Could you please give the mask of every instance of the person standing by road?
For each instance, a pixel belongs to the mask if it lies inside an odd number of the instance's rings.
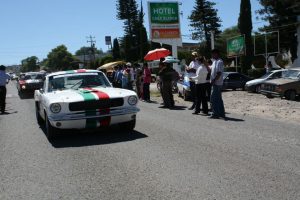
[[[6,89],[6,85],[9,81],[10,80],[10,76],[9,75],[5,73],[6,67],[3,65],[1,65],[0,68],[0,110],[3,115],[5,112],[6,98],[6,94],[7,90]]]
[[[188,73],[188,77],[190,78],[196,76],[196,72],[200,65],[198,61],[198,53],[196,52],[194,52],[192,53],[193,59],[189,65],[190,66],[186,66],[186,70]],[[196,101],[195,96],[195,81],[192,79],[190,79],[189,84],[190,84],[191,96],[192,102],[193,100],[193,104],[189,109],[189,110],[193,110],[194,109],[196,104],[195,101]]]
[[[207,68],[204,64],[204,60],[203,58],[199,58],[199,63],[201,63],[196,72],[196,76],[189,78],[194,81],[196,86],[195,90],[196,98],[195,96],[196,101],[195,110],[193,114],[199,114],[200,112],[201,104],[202,106],[202,110],[203,114],[207,115],[208,113],[208,107],[206,94],[207,80],[206,81],[208,72]]]
[[[147,63],[144,63],[143,68],[143,98],[146,102],[150,102],[150,90],[151,76],[151,72],[149,68]]]
[[[162,96],[164,104],[163,108],[173,108],[175,104],[172,91],[172,82],[175,76],[176,71],[170,66],[172,65],[168,63],[164,63],[165,65],[159,72],[159,74],[157,74],[161,77],[162,85],[161,83],[162,89]]]
[[[222,99],[222,95],[223,79],[224,65],[222,59],[220,58],[220,54],[219,50],[215,49],[213,50],[212,51],[212,57],[214,60],[212,66],[212,68],[210,80],[212,87],[211,100],[212,110],[212,114],[209,118],[225,118],[225,113],[224,104]]]

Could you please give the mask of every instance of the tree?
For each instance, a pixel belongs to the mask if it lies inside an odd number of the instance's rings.
[[[89,55],[92,51],[93,49],[95,53],[96,54],[103,54],[103,51],[101,49],[99,50],[96,48],[92,49],[91,47],[84,47],[86,46],[82,47],[74,53],[76,54],[74,55],[78,56],[85,55]]]
[[[112,55],[114,60],[118,60],[121,59],[120,47],[119,42],[117,38],[116,37],[113,41]]]
[[[253,56],[253,51],[252,32],[252,22],[251,5],[250,0],[241,0],[240,9],[240,13],[238,23],[238,27],[240,31],[241,35],[245,35],[246,55],[241,57],[241,68],[243,73],[245,73],[251,68]]]
[[[138,21],[138,29],[139,31],[137,35],[139,45],[139,49],[140,55],[139,59],[142,61],[144,57],[149,50],[150,45],[149,44],[148,37],[146,29],[144,25],[144,14],[142,2],[141,0],[141,7],[139,12]]]
[[[123,48],[123,53],[125,57],[128,61],[134,61],[138,60],[139,56],[139,45],[140,41],[139,40],[140,26],[138,18],[138,13],[137,4],[135,0],[118,0],[117,3],[117,19],[122,20],[124,20],[124,32],[125,32],[124,36],[122,40],[120,40],[121,45],[120,43],[121,48]]]
[[[36,56],[32,56],[30,57],[26,57],[28,58],[24,59],[21,61],[22,65],[21,70],[22,72],[37,71],[39,70],[38,59]]]
[[[206,44],[206,50],[209,50],[211,46],[211,37],[209,32],[214,31],[216,38],[220,33],[221,21],[219,17],[217,15],[217,9],[214,8],[215,4],[215,3],[208,0],[196,0],[195,3],[194,9],[189,17],[190,23],[191,21],[190,26],[193,27],[194,31],[192,34],[192,38],[195,39],[201,40],[205,40]],[[206,51],[208,55],[208,53],[210,51]]]
[[[261,15],[261,19],[262,19],[270,23],[262,29],[262,31],[279,31],[280,35],[280,43],[281,51],[291,51],[292,56],[292,60],[297,59],[297,43],[296,30],[297,16],[299,13],[294,9],[296,6],[300,7],[299,0],[283,0],[279,1],[269,0],[259,0],[260,4],[264,7],[257,12]]]
[[[76,60],[72,55],[69,51],[68,53],[67,47],[64,45],[60,45],[53,49],[52,50],[47,56],[47,68],[51,71],[62,70],[66,70],[76,68],[76,66],[74,66],[74,61],[76,61]]]

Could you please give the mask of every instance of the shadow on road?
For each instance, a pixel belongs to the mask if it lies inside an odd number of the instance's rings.
[[[123,131],[116,127],[112,127],[112,129],[99,129],[91,131],[82,131],[72,130],[64,131],[63,133],[59,133],[55,138],[49,141],[52,145],[53,147],[58,148],[81,147],[86,146],[90,146],[110,144],[115,143],[126,142],[144,138],[147,138],[148,136],[140,132],[134,130],[134,131],[127,132]]]
[[[246,120],[236,118],[228,117],[226,116],[225,120],[228,121],[239,122],[243,122]]]

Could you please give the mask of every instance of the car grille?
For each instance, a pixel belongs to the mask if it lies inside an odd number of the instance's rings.
[[[274,85],[270,85],[266,84],[265,86],[264,84],[263,90],[269,91],[273,91],[271,92],[275,91],[275,86]]]
[[[124,103],[124,102],[123,98],[116,98],[114,99],[93,100],[91,101],[78,102],[70,103],[69,106],[69,110],[72,111],[78,111],[89,110],[93,110],[109,108],[118,107],[123,105]]]

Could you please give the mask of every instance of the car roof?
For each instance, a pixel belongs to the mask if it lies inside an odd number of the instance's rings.
[[[101,72],[102,74],[102,72],[98,70],[84,69],[79,69],[77,70],[73,70],[61,71],[48,74],[47,77],[51,76],[55,76],[67,74],[71,74],[86,73],[97,72],[97,73]]]

